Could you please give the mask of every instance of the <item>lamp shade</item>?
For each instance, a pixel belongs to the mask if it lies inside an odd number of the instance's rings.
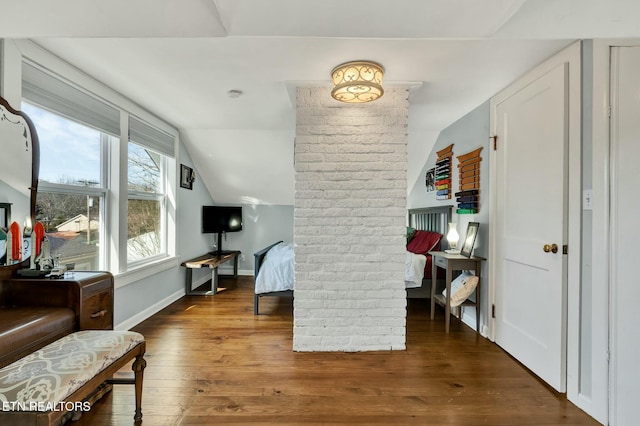
[[[349,103],[363,103],[373,101],[381,97],[385,93],[381,84],[384,73],[384,69],[381,65],[374,62],[366,61],[354,61],[341,64],[332,70],[333,89],[330,96],[339,101]]]
[[[446,238],[449,244],[449,248],[452,249],[456,249],[459,238],[459,235],[456,228],[456,224],[454,223],[449,223],[449,227],[448,232],[446,236]]]

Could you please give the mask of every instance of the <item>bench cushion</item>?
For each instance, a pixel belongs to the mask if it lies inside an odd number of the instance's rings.
[[[74,331],[75,323],[75,316],[73,310],[66,308],[44,307],[1,307],[0,312],[0,366],[7,365],[31,353],[49,343]]]
[[[101,371],[120,358],[126,353],[144,341],[144,337],[139,333],[128,331],[98,330],[88,330],[70,334],[5,367],[0,370],[0,401],[15,403],[15,411],[38,411],[38,407],[57,405]]]

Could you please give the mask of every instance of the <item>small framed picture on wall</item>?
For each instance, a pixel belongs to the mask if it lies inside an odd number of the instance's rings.
[[[425,180],[426,190],[427,192],[431,192],[435,191],[435,168],[432,168],[426,171]]]
[[[187,189],[192,190],[193,188],[193,183],[195,180],[195,174],[193,169],[181,163],[180,182],[180,186]]]

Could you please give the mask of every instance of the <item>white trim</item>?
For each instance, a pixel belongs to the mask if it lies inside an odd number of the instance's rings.
[[[182,290],[177,291],[144,310],[122,322],[114,326],[114,330],[129,330],[135,326],[181,298],[186,294],[183,288]]]
[[[222,268],[222,264],[219,268],[219,276],[223,276],[232,275],[232,268]],[[254,271],[252,270],[242,270],[238,269],[238,275],[241,276],[254,276]],[[223,273],[224,272],[228,272],[231,271],[231,274]]]
[[[568,222],[566,231],[568,248],[567,263],[567,309],[566,352],[567,396],[570,400],[577,397],[580,380],[580,356],[581,294],[582,198],[582,57],[582,42],[576,42],[569,49],[566,59],[569,64],[569,132],[567,172],[568,186]]]
[[[608,189],[608,197],[605,202],[604,218],[608,219],[608,225],[599,223],[605,227],[608,232],[607,247],[601,247],[604,251],[603,258],[607,260],[607,265],[606,275],[608,279],[608,349],[610,356],[608,376],[608,425],[620,425],[618,414],[616,410],[619,389],[618,382],[619,376],[634,373],[629,371],[620,370],[617,362],[619,342],[632,336],[621,335],[618,329],[618,316],[614,314],[620,310],[619,303],[618,287],[620,283],[618,257],[620,249],[617,237],[619,233],[619,224],[617,210],[620,206],[620,177],[617,169],[620,152],[618,125],[617,121],[619,114],[618,100],[617,96],[619,83],[617,74],[619,57],[619,49],[612,49],[619,47],[640,47],[640,40],[609,40],[599,44],[599,65],[603,67],[606,58],[608,67],[608,79],[601,78],[602,85],[608,90],[610,112],[609,129],[607,146],[597,147],[603,151],[607,148],[606,164],[599,164],[600,169],[605,169],[605,190]],[[594,170],[596,158],[594,151]],[[594,241],[594,256],[596,245]],[[605,49],[608,56],[604,55]],[[594,228],[596,223],[594,219]]]
[[[131,284],[159,273],[179,266],[179,257],[165,257],[154,262],[146,264],[137,268],[115,274],[114,272],[115,282],[115,288],[117,289]]]
[[[609,237],[609,252],[608,259],[610,267],[609,272],[609,304],[610,308],[609,315],[609,347],[610,353],[609,376],[610,380],[609,397],[610,408],[609,421],[611,425],[618,425],[618,415],[616,410],[618,394],[618,375],[622,373],[619,369],[617,361],[617,350],[619,338],[617,330],[618,326],[617,315],[612,314],[618,310],[618,299],[617,284],[619,280],[618,275],[618,259],[617,254],[619,250],[618,231],[618,215],[612,210],[618,206],[620,197],[619,191],[620,185],[618,180],[619,173],[616,167],[619,154],[619,124],[617,120],[618,116],[619,70],[620,52],[610,46],[610,76],[609,95],[611,111],[609,141],[609,196],[610,218]]]
[[[579,390],[577,401],[573,396],[570,400],[601,423],[607,424],[609,420],[609,368],[608,364],[610,311],[609,300],[610,272],[610,205],[609,201],[610,195],[609,183],[610,177],[610,131],[609,120],[610,48],[611,42],[600,40],[593,40],[593,67],[592,154],[592,245],[591,256],[593,260],[591,271],[592,292],[591,321],[591,390]],[[584,395],[584,391],[590,391],[590,395]]]
[[[22,101],[22,85],[20,84],[22,77],[22,58],[14,40],[4,39],[0,39],[0,94],[12,105],[20,105]]]
[[[568,183],[569,187],[568,202],[569,206],[568,217],[568,244],[570,248],[567,258],[567,335],[567,363],[566,368],[568,388],[575,389],[580,379],[573,373],[579,369],[579,351],[580,311],[579,307],[580,295],[580,279],[581,203],[581,55],[581,42],[576,42],[547,60],[530,71],[517,81],[499,93],[490,100],[490,136],[497,134],[497,117],[495,113],[497,106],[506,99],[529,84],[540,76],[563,63],[567,63],[569,67],[569,122]],[[489,307],[496,302],[496,236],[498,225],[495,221],[497,206],[496,190],[497,186],[497,178],[495,167],[490,166],[490,187],[495,189],[490,191],[489,214],[490,221],[489,232],[489,256],[488,260],[489,274],[488,291]],[[488,317],[488,338],[495,342],[495,318]],[[491,150],[489,154],[491,165],[496,163],[496,152]]]

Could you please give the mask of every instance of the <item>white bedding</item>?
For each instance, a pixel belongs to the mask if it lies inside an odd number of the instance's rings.
[[[405,284],[406,288],[412,288],[421,287],[424,275],[424,271],[427,260],[426,256],[412,253],[408,251],[406,252],[405,271]]]
[[[294,255],[293,244],[289,243],[288,244],[281,242],[270,249],[267,253],[255,281],[255,293],[259,294],[280,291],[293,290],[294,264]]]
[[[260,294],[279,291],[292,290],[294,286],[293,280],[294,272],[294,255],[293,244],[279,243],[270,249],[267,253],[255,281],[255,293]],[[421,287],[427,258],[423,255],[415,254],[407,251],[405,265],[405,284],[406,288],[412,288]]]

